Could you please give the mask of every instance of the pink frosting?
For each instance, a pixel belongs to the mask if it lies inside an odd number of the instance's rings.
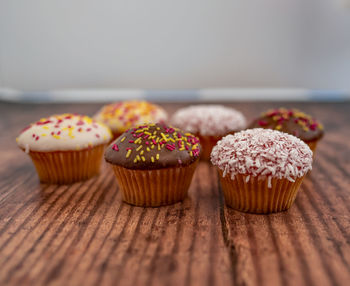
[[[274,130],[258,128],[254,129],[250,129],[226,136],[219,141],[212,151],[211,156],[211,162],[223,171],[223,175],[229,174],[234,181],[235,175],[240,174],[247,175],[246,181],[249,181],[250,176],[263,176],[268,178],[270,183],[272,178],[284,179],[294,182],[296,178],[303,176],[312,169],[312,152],[308,145],[293,135]]]

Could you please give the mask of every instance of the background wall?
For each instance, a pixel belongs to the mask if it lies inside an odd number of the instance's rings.
[[[221,0],[149,0],[145,1],[99,0],[30,0],[0,0],[0,86],[31,90],[39,90],[63,88],[182,88],[229,87],[293,87],[350,89],[350,9],[347,0],[249,0],[245,1]]]

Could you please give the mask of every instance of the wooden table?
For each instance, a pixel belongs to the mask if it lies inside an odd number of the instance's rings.
[[[26,124],[53,113],[76,112],[92,115],[101,105],[92,104],[66,105],[33,105],[0,103],[0,157],[0,285],[218,285],[350,285],[350,103],[282,103],[287,107],[298,107],[312,114],[325,123],[326,135],[319,145],[313,171],[304,182],[295,203],[289,211],[270,215],[244,214],[225,207],[214,167],[207,163],[200,163],[185,201],[168,207],[150,208],[135,207],[122,203],[116,180],[105,164],[99,176],[85,182],[64,186],[39,184],[34,168],[28,156],[17,148],[15,139],[19,132]],[[250,120],[260,112],[272,107],[280,107],[281,103],[238,103],[231,105],[242,110]],[[165,108],[171,113],[183,104],[165,104]]]

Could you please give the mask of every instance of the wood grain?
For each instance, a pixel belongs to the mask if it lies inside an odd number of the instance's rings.
[[[42,105],[0,103],[0,157],[0,285],[7,285],[337,285],[350,285],[350,154],[349,103],[282,103],[287,107],[297,107],[311,113],[325,123],[326,135],[319,145],[312,173],[305,180],[295,203],[289,211],[270,215],[255,215],[241,213],[225,207],[216,171],[210,164],[201,162],[196,172],[187,198],[182,202],[171,206],[156,208],[139,208],[122,203],[116,181],[110,169],[105,164],[100,175],[85,182],[62,186],[39,184],[34,168],[28,157],[15,145],[15,137],[26,124],[53,113],[77,111],[91,115],[102,106],[98,104]],[[231,105],[242,110],[250,120],[258,113],[281,103],[237,103]],[[170,114],[185,104],[164,104]]]

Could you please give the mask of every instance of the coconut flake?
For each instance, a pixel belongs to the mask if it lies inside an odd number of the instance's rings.
[[[233,131],[240,131],[246,127],[246,120],[243,114],[237,110],[219,105],[194,105],[178,110],[173,116],[171,121],[173,125],[189,132],[204,135],[224,135]]]
[[[298,177],[303,176],[312,169],[312,152],[308,145],[295,136],[275,130],[257,128],[243,131],[223,137],[213,149],[211,155],[211,160],[214,165],[224,171],[225,175],[229,174],[231,178],[238,174],[253,176],[267,176],[269,181],[267,185],[271,186],[271,179],[276,178],[280,179],[285,178],[292,182]]]

